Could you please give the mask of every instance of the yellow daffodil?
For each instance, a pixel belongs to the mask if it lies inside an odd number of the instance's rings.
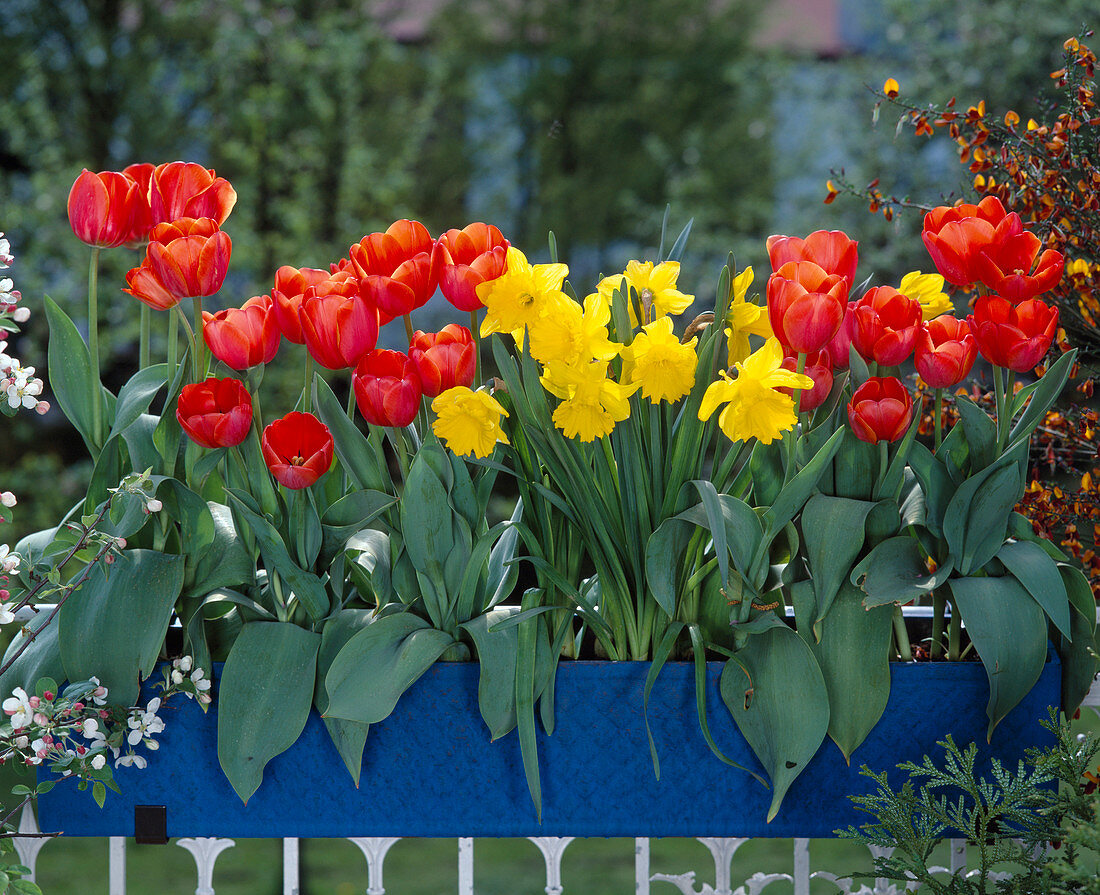
[[[607,378],[608,363],[594,361],[580,364],[549,363],[540,381],[547,391],[562,400],[552,417],[555,424],[567,438],[579,437],[582,442],[590,442],[611,432],[616,424],[629,416],[629,396],[639,388],[638,384],[621,384]]]
[[[463,385],[443,392],[432,401],[432,410],[438,415],[432,429],[449,449],[460,455],[472,454],[478,458],[490,457],[497,442],[508,444],[508,440],[500,425],[500,419],[509,415],[492,396],[482,391],[473,391]]]
[[[518,341],[522,340],[523,330],[535,323],[563,300],[571,301],[561,290],[569,268],[562,263],[531,265],[522,252],[513,246],[507,250],[507,272],[497,279],[480,284],[477,288],[478,298],[485,304],[487,311],[481,327],[482,337],[494,332],[512,333]]]
[[[643,327],[643,331],[635,337],[631,345],[623,348],[623,377],[630,382],[640,384],[642,395],[655,404],[663,400],[675,402],[688,393],[694,384],[697,361],[695,349],[698,339],[694,338],[684,345],[673,333],[672,318],[665,316]]]
[[[913,271],[903,276],[898,291],[910,298],[918,300],[921,306],[922,318],[926,321],[946,313],[951,313],[954,309],[952,301],[944,292],[944,278],[938,274],[924,273]]]
[[[733,298],[727,315],[725,332],[728,342],[729,365],[744,361],[751,353],[749,335],[757,335],[769,338],[774,334],[765,308],[747,301],[746,296],[754,278],[753,268],[749,266],[733,280]]]
[[[622,346],[609,340],[607,327],[610,317],[610,306],[598,293],[586,297],[583,308],[567,296],[564,301],[556,301],[548,313],[529,325],[530,350],[533,357],[544,364],[556,361],[568,364],[587,362],[594,359],[607,362],[618,354]]]
[[[609,304],[616,289],[621,288],[624,280],[637,293],[647,320],[653,320],[660,316],[682,314],[694,300],[694,296],[682,293],[675,288],[680,268],[679,262],[664,262],[655,266],[652,262],[640,262],[632,259],[623,273],[603,278],[597,286],[597,290]],[[640,323],[635,313],[633,302],[629,302],[631,324],[636,326]]]
[[[743,362],[736,365],[738,376],[733,380],[722,370],[721,379],[711,384],[704,395],[698,414],[700,420],[708,420],[722,403],[726,404],[719,417],[719,426],[731,441],[747,440],[753,437],[768,445],[797,423],[793,397],[776,390],[780,388],[810,389],[814,386],[811,377],[782,369],[783,351],[779,341],[772,338]]]

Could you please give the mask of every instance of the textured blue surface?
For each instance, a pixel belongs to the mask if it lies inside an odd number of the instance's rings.
[[[838,748],[828,739],[790,790],[775,821],[764,823],[771,793],[745,773],[721,763],[707,748],[696,721],[693,670],[689,663],[669,663],[661,673],[650,702],[650,721],[661,761],[661,780],[654,780],[642,713],[642,693],[648,663],[562,662],[557,679],[557,730],[539,741],[544,810],[540,827],[527,791],[515,731],[493,744],[477,710],[477,665],[437,663],[402,698],[391,718],[370,728],[359,789],[352,784],[319,718],[313,715],[297,745],[268,764],[263,784],[246,806],[235,795],[219,767],[216,754],[216,711],[204,716],[193,703],[178,699],[161,713],[167,725],[145,771],[125,767],[115,772],[123,795],[109,792],[105,809],[99,810],[89,794],[63,782],[39,800],[41,828],[73,835],[133,835],[133,805],[166,805],[168,836],[299,837],[376,836],[830,836],[836,828],[867,821],[845,796],[871,790],[870,782],[857,771],[863,763],[878,771],[935,751],[935,742],[950,731],[959,743],[985,742],[988,684],[980,663],[894,665],[890,699],[885,715],[847,766]],[[995,730],[991,748],[983,748],[983,769],[992,753],[1014,765],[1026,746],[1047,743],[1050,737],[1036,723],[1059,698],[1059,665],[1053,660],[1032,692]],[[710,731],[726,754],[747,766],[759,767],[717,694],[720,663],[708,663]]]

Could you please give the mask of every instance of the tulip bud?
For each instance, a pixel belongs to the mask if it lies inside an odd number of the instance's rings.
[[[894,442],[904,435],[911,421],[912,411],[912,399],[904,385],[896,377],[871,377],[857,389],[848,405],[848,418],[854,434],[862,441],[874,444],[881,441]]]
[[[475,374],[476,358],[474,340],[469,330],[457,324],[449,324],[437,333],[416,332],[410,345],[409,356],[417,372],[425,395],[433,398],[452,387],[472,385]]]
[[[375,350],[365,355],[358,365],[353,378],[353,385],[358,406],[364,418],[373,425],[392,427],[402,427],[411,423],[419,410],[422,393],[421,383],[414,364],[407,356],[400,352],[389,350]]]
[[[924,324],[916,343],[914,360],[918,372],[925,383],[934,388],[947,388],[958,384],[969,374],[977,355],[977,343],[966,322],[949,315],[942,315]]]
[[[873,361],[883,366],[895,366],[906,360],[912,352],[923,319],[919,301],[908,297],[890,286],[880,286],[869,290],[853,307],[851,335],[852,343],[861,356],[869,362]]]

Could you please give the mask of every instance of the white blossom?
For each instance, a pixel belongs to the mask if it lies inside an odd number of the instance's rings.
[[[131,746],[136,745],[144,738],[152,736],[164,730],[164,722],[155,714],[159,710],[161,699],[158,697],[151,700],[145,710],[136,709],[128,719],[128,725],[131,729],[126,739]]]
[[[14,257],[11,253],[9,240],[3,237],[3,232],[0,232],[0,269],[6,269],[13,263]]]
[[[147,766],[147,760],[142,756],[132,753],[128,753],[117,758],[115,764],[115,768],[133,766],[139,769],[145,769]]]
[[[13,728],[18,729],[26,726],[33,716],[34,710],[30,704],[27,692],[22,687],[18,687],[13,690],[13,695],[3,701],[2,708],[5,713],[10,716]]]
[[[18,572],[21,558],[17,553],[12,552],[7,544],[0,544],[0,570],[4,573],[14,573]]]

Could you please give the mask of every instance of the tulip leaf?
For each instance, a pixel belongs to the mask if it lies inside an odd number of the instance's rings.
[[[1018,512],[1013,512],[1010,516],[1007,532],[1007,536],[1019,540],[1025,540],[1033,543],[1040,547],[1045,553],[1057,562],[1064,563],[1069,561],[1069,557],[1051,540],[1036,533],[1032,521]]]
[[[333,659],[352,636],[370,624],[374,617],[373,611],[362,609],[344,609],[329,617],[325,623],[317,656],[316,677],[313,698],[315,709],[324,716],[328,706],[328,695],[325,686],[325,680]],[[354,782],[358,788],[364,748],[370,725],[331,717],[323,717],[323,721],[332,741]]]
[[[523,504],[520,499],[516,505],[508,525],[491,550],[488,559],[486,589],[488,596],[487,608],[493,608],[511,595],[519,576],[519,564],[514,561],[520,532],[519,527],[523,512]]]
[[[846,426],[842,426],[838,431],[844,432],[842,448],[836,453],[833,464],[833,491],[836,496],[859,500],[871,500],[878,475],[880,462],[877,446],[862,441]]]
[[[646,580],[650,592],[657,603],[670,617],[674,617],[676,601],[679,590],[678,574],[682,566],[682,555],[690,540],[695,527],[682,519],[675,517],[665,520],[649,537],[645,550]]]
[[[426,454],[420,452],[412,464],[400,503],[401,529],[410,535],[405,541],[405,548],[417,570],[443,581],[444,565],[454,546],[452,512],[444,486],[431,467]]]
[[[959,395],[956,399],[956,405],[967,440],[972,471],[977,472],[983,469],[997,458],[997,426],[993,419],[965,395]]]
[[[854,751],[866,738],[884,712],[889,696],[891,681],[889,662],[894,610],[890,605],[864,609],[861,591],[846,582],[836,596],[830,614],[821,623],[820,642],[811,642],[810,647],[818,661],[828,693],[829,715],[828,732],[849,763]]]
[[[292,624],[276,622],[254,622],[244,626],[229,653],[221,675],[218,697],[218,758],[224,774],[245,804],[260,786],[267,763],[296,742],[305,726],[313,699],[317,658],[322,636]]]
[[[835,432],[812,459],[783,487],[772,505],[764,512],[765,538],[768,542],[792,520],[816,488],[819,479],[827,466],[838,453],[845,435],[845,429]]]
[[[367,438],[349,417],[329,386],[319,374],[315,374],[312,387],[313,404],[320,419],[328,428],[333,436],[335,452],[343,468],[359,489],[381,491],[387,491],[391,486],[388,470],[380,468],[381,450],[376,451]]]
[[[454,642],[450,635],[431,627],[423,619],[410,613],[404,612],[380,618],[354,634],[338,652],[329,668],[325,685],[330,699],[326,715],[369,724],[380,722],[390,715],[400,697]]]
[[[802,530],[816,598],[817,620],[825,618],[837,594],[851,570],[864,544],[864,526],[868,514],[875,507],[873,503],[823,495],[818,492],[808,500],[802,511]]]
[[[953,601],[987,673],[990,686],[990,697],[986,712],[990,720],[987,737],[991,738],[994,728],[1028,693],[1041,675],[1047,655],[1047,624],[1043,610],[1014,577],[952,578],[949,583]]]
[[[345,550],[352,562],[350,569],[353,580],[365,601],[372,597],[380,607],[392,601],[391,568],[391,541],[389,535],[381,531],[370,529],[364,529],[348,539]]]
[[[44,302],[50,333],[47,356],[49,387],[66,416],[78,431],[93,457],[97,457],[100,444],[97,433],[93,432],[93,389],[99,387],[99,382],[93,385],[89,350],[72,320],[49,296],[44,296]]]
[[[114,422],[110,432],[112,436],[124,433],[142,414],[146,413],[154,397],[167,384],[167,364],[156,364],[138,371],[123,386],[118,394]],[[167,411],[174,414],[174,408],[168,407]]]
[[[1069,599],[1058,564],[1037,545],[1028,541],[1012,541],[1004,544],[996,556],[1042,608],[1053,624],[1066,639],[1071,637],[1071,620]]]
[[[943,534],[952,554],[957,558],[959,571],[964,575],[981,568],[997,553],[1005,539],[1009,516],[1022,493],[1023,481],[1017,459],[1006,454],[997,463],[985,468],[962,483],[949,503],[944,517]]]
[[[479,709],[493,741],[510,732],[517,725],[515,689],[519,635],[519,623],[503,627],[493,627],[501,622],[514,618],[519,612],[519,606],[499,607],[463,623],[458,626],[466,631],[474,642],[475,649],[480,665],[478,695]]]
[[[787,790],[817,752],[827,733],[830,714],[827,689],[820,667],[806,643],[795,631],[781,624],[751,636],[725,666],[720,681],[720,693],[735,722],[771,779],[773,795],[767,818],[769,823],[778,813]]]
[[[22,646],[29,634],[34,634],[34,639],[0,677],[0,694],[10,695],[16,687],[22,687],[29,692],[33,692],[34,684],[43,677],[51,677],[58,681],[66,677],[58,636],[58,625],[49,622],[49,612],[41,612],[36,616],[21,626],[4,653],[3,662],[8,662]]]
[[[866,595],[862,604],[868,608],[893,603],[902,604],[929,594],[946,580],[952,571],[952,563],[948,561],[929,574],[919,543],[907,534],[886,540],[879,544],[855,566],[850,576],[851,584],[861,588]]]
[[[153,443],[161,458],[163,465],[160,471],[169,476],[175,475],[180,443],[183,436],[182,430],[174,412],[161,413],[153,435]],[[176,406],[182,387],[186,381],[185,376],[189,369],[190,348],[185,346],[184,354],[174,374],[165,402],[165,407],[172,408]]]
[[[1059,569],[1071,604],[1071,639],[1056,635],[1054,641],[1062,664],[1061,707],[1067,717],[1072,717],[1083,701],[1093,684],[1098,667],[1097,652],[1100,646],[1096,641],[1096,604],[1089,582],[1081,570],[1075,566],[1061,565]]]
[[[1008,452],[1017,447],[1019,443],[1028,438],[1064,389],[1077,354],[1076,349],[1072,349],[1061,356],[1046,372],[1039,380],[1026,409],[1013,426],[1009,434]]]
[[[185,577],[184,597],[204,596],[216,589],[248,584],[254,580],[255,564],[252,556],[237,532],[230,509],[221,503],[209,502],[207,506],[213,525],[213,539],[201,549],[189,554]]]
[[[766,445],[758,441],[753,447],[749,462],[753,492],[752,498],[756,506],[769,506],[773,504],[783,486],[784,476],[782,453],[782,442],[778,441]]]
[[[952,481],[945,466],[926,446],[916,441],[911,447],[908,459],[909,465],[920,485],[924,497],[925,513],[924,525],[937,537],[942,536],[942,528],[947,508],[956,490],[956,486]]]
[[[85,583],[62,604],[58,619],[59,643],[67,677],[74,681],[87,679],[95,674],[108,689],[118,705],[133,705],[137,700],[140,681],[153,673],[184,578],[184,557],[151,550],[126,550],[110,565],[96,564]]]

